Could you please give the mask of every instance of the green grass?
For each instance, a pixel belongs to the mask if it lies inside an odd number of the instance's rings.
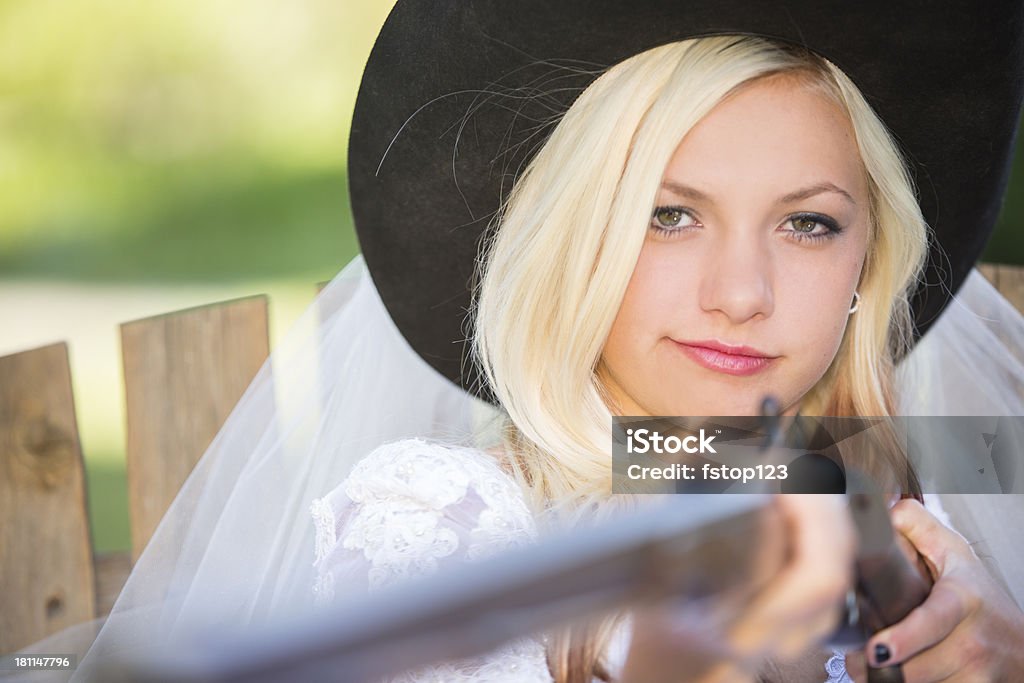
[[[88,511],[94,551],[98,553],[127,550],[131,549],[127,484],[123,455],[103,454],[98,457],[89,457],[85,458]]]
[[[68,280],[137,283],[168,282],[221,282],[292,277],[314,281],[329,278],[358,251],[348,203],[347,178],[341,167],[302,171],[255,167],[213,168],[166,168],[163,174],[150,170],[147,178],[133,181],[135,194],[147,196],[140,208],[98,207],[91,214],[80,214],[77,226],[63,226],[59,217],[47,217],[0,252],[0,270],[6,278],[29,277]],[[103,229],[92,229],[89,222],[102,223]]]

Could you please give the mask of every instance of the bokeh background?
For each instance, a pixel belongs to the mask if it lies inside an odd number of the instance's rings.
[[[69,343],[80,431],[86,460],[94,543],[98,552],[129,548],[124,470],[123,394],[117,324],[142,317],[258,292],[271,294],[272,344],[312,299],[315,283],[331,278],[358,251],[348,205],[345,161],[348,129],[362,67],[392,0],[0,0],[0,355],[64,340]],[[1018,152],[1011,188],[998,229],[985,260],[1024,264],[1024,154]]]

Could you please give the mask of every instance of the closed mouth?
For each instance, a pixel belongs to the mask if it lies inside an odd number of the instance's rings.
[[[779,357],[769,355],[757,349],[751,347],[725,344],[717,341],[681,342],[673,340],[677,346],[686,356],[699,365],[711,371],[737,376],[745,376],[755,374],[769,367]]]
[[[673,340],[678,344],[690,347],[709,349],[717,352],[723,354],[753,358],[761,358],[770,359],[778,357],[759,350],[755,348],[743,345],[734,345],[714,340],[686,341],[680,341]]]

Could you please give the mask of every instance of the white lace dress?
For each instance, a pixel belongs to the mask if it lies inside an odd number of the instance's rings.
[[[481,451],[413,439],[384,444],[359,462],[344,482],[322,498],[313,501],[311,510],[316,530],[316,581],[313,588],[318,606],[330,603],[336,594],[376,590],[408,578],[430,573],[447,564],[476,561],[502,551],[530,544],[537,539],[538,529],[517,483],[503,471],[492,457]],[[476,683],[547,683],[551,681],[542,637],[518,639],[484,656],[435,666],[405,674],[394,681],[412,683],[461,681]],[[845,671],[842,655],[837,653],[826,664],[827,683],[852,683]],[[621,668],[628,646],[629,633],[620,633],[609,655],[613,675]]]

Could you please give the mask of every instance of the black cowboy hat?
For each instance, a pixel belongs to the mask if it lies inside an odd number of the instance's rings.
[[[392,319],[415,351],[450,380],[490,401],[495,401],[468,361],[466,317],[480,238],[520,171],[574,100],[604,69],[647,49],[686,38],[726,34],[757,35],[803,46],[835,63],[853,80],[893,134],[909,162],[924,217],[935,232],[924,281],[913,299],[917,339],[929,329],[976,262],[996,222],[1006,186],[1024,85],[1024,4],[1019,0],[893,0],[850,2],[843,0],[781,0],[763,3],[738,0],[398,0],[379,36],[366,66],[354,113],[349,152],[350,191],[357,232],[367,266]]]

